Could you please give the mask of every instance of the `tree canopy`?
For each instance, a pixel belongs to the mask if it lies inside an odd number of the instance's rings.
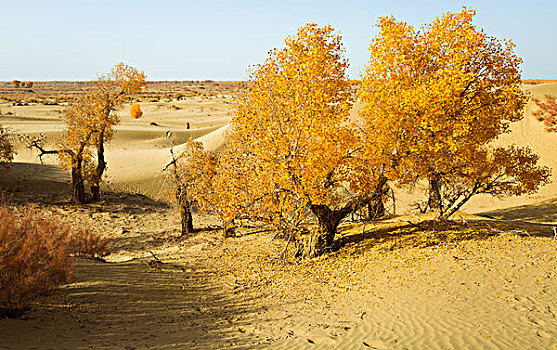
[[[380,32],[370,45],[370,60],[362,79],[361,99],[366,103],[361,115],[366,122],[369,152],[378,158],[382,158],[390,178],[404,185],[425,179],[429,184],[428,207],[443,216],[454,212],[455,192],[463,193],[452,186],[457,183],[476,184],[479,178],[486,178],[485,173],[478,178],[477,169],[495,169],[489,166],[495,159],[519,164],[523,160],[530,165],[520,169],[524,172],[515,180],[528,180],[509,194],[518,194],[523,192],[520,188],[536,188],[548,178],[548,170],[530,164],[533,158],[523,159],[531,151],[514,149],[493,150],[492,143],[500,135],[509,131],[509,123],[521,120],[528,97],[521,89],[520,58],[515,55],[513,42],[491,37],[471,22],[476,11],[464,8],[460,13],[448,13],[417,30],[404,22],[396,21],[392,16],[379,18],[378,25]],[[506,173],[489,176],[504,179]]]

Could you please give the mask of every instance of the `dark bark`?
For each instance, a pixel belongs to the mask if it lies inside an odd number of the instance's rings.
[[[338,209],[332,209],[326,205],[310,205],[310,209],[317,219],[317,224],[307,238],[307,241],[303,243],[302,253],[296,254],[305,257],[315,257],[321,255],[333,247],[334,238],[340,223],[346,216],[368,204],[373,200],[376,202],[371,204],[383,208],[383,215],[384,211],[383,198],[386,192],[387,177],[381,176],[378,181],[373,193],[356,197],[347,203],[342,207]]]
[[[232,220],[228,222],[224,222],[223,227],[223,236],[226,238],[231,237],[235,237],[235,224],[234,220]]]
[[[103,175],[106,168],[106,163],[104,155],[104,132],[101,132],[97,143],[97,165],[92,175],[91,184],[90,188],[92,197],[92,201],[96,201],[100,200],[100,184]]]
[[[82,172],[82,160],[78,159],[76,162],[76,166],[71,170],[72,176],[72,201],[76,204],[85,204],[85,197],[84,180]]]
[[[181,235],[184,236],[190,234],[194,232],[193,224],[193,220],[191,212],[191,204],[188,199],[186,190],[183,186],[179,186],[176,193],[176,197],[178,204],[180,213],[181,221]]]
[[[323,254],[332,248],[335,236],[338,226],[343,219],[352,212],[369,202],[369,197],[361,197],[350,202],[340,209],[332,209],[325,205],[311,205],[310,208],[317,219],[317,224],[313,229],[308,237],[308,241],[304,243],[304,252],[301,254],[305,257],[315,257]]]
[[[442,215],[441,188],[440,179],[438,175],[434,175],[429,178],[428,208],[433,211],[435,211]]]
[[[389,188],[387,185],[387,179],[385,176],[381,176],[379,179],[374,191],[368,204],[368,218],[373,220],[382,217],[386,214],[386,211],[384,203],[385,198],[388,194]]]

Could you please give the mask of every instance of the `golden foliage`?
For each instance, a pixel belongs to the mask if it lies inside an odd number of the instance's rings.
[[[382,159],[389,177],[405,184],[421,179],[443,183],[458,182],[476,183],[477,170],[494,169],[492,161],[503,153],[509,155],[498,160],[510,162],[525,161],[521,169],[528,172],[519,176],[514,173],[497,174],[501,176],[524,182],[512,187],[514,191],[502,191],[508,194],[521,194],[523,185],[529,191],[544,183],[549,170],[532,165],[533,155],[526,157],[516,149],[489,151],[491,142],[501,134],[509,131],[509,123],[521,120],[527,97],[521,89],[520,64],[522,60],[515,55],[513,42],[490,37],[472,23],[475,10],[464,8],[460,13],[448,13],[417,30],[406,23],[396,21],[392,16],[379,18],[378,25],[380,32],[370,45],[370,59],[362,80],[361,98],[366,103],[361,115],[366,122],[368,136],[367,149],[368,157]],[[506,163],[496,170],[510,170]]]
[[[228,138],[227,149],[218,166],[215,187],[221,196],[222,211],[227,220],[231,220],[241,214],[266,221],[273,226],[291,230],[306,220],[309,205],[332,205],[338,203],[338,192],[346,181],[350,180],[348,163],[359,142],[357,131],[349,119],[349,114],[354,98],[346,72],[349,63],[345,58],[340,36],[331,26],[319,27],[314,24],[307,24],[294,35],[285,40],[286,48],[271,50],[265,63],[257,66],[241,95],[236,99],[232,112],[232,129]]]
[[[135,104],[133,104],[130,109],[130,117],[133,119],[138,119],[142,117],[143,116],[143,112],[141,109],[139,104],[137,103]]]
[[[145,84],[145,73],[119,62],[108,74],[100,77],[95,83],[94,87],[84,96],[78,99],[66,112],[64,116],[66,128],[59,150],[60,162],[63,167],[72,169],[74,186],[74,201],[83,203],[83,181],[86,180],[98,188],[106,166],[104,158],[104,143],[110,139],[114,132],[114,126],[119,123],[119,118],[114,109],[125,101],[133,94],[139,92]],[[80,197],[76,199],[75,186],[79,186]],[[96,162],[92,159],[96,152]]]
[[[202,143],[189,138],[185,145],[182,153],[174,159],[172,166],[172,171],[167,173],[167,177],[168,181],[174,184],[174,188],[181,187],[186,190],[188,201],[192,202],[197,201],[202,206],[209,201],[209,197],[211,192],[211,182],[215,174],[217,161],[217,156],[212,152],[204,150]],[[173,197],[177,194],[173,192]]]

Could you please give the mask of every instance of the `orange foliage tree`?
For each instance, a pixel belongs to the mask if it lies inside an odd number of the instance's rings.
[[[110,139],[114,133],[114,126],[120,121],[114,109],[135,94],[139,92],[146,85],[144,73],[133,67],[127,65],[123,63],[119,63],[106,75],[100,77],[90,93],[95,101],[97,122],[93,140],[92,139],[97,154],[96,166],[88,180],[91,186],[91,192],[93,201],[98,200],[100,195],[100,184],[107,164],[104,155],[104,143]]]
[[[145,75],[135,68],[119,63],[106,75],[100,77],[86,95],[76,101],[66,112],[64,116],[66,127],[63,140],[59,143],[59,150],[44,150],[40,140],[33,140],[29,146],[39,149],[41,155],[52,153],[58,153],[62,167],[72,170],[72,191],[74,203],[81,204],[85,202],[85,192],[84,181],[89,182],[93,201],[98,200],[100,195],[100,183],[107,165],[104,154],[104,144],[114,135],[114,127],[120,121],[114,109],[135,93],[139,92],[145,84]]]
[[[142,117],[143,115],[143,113],[138,103],[134,104],[133,104],[130,109],[130,117],[134,119],[138,119]]]
[[[404,22],[397,21],[392,17],[381,17],[378,22],[380,33],[372,42],[369,48],[371,55],[362,80],[361,98],[366,103],[361,115],[366,122],[368,152],[385,165],[388,176],[402,184],[414,183],[424,179],[429,185],[428,208],[438,212],[440,218],[448,218],[472,196],[479,193],[506,194],[532,193],[549,178],[549,169],[536,166],[537,157],[527,149],[509,148],[494,149],[490,145],[498,136],[509,131],[509,123],[522,119],[527,96],[521,89],[520,60],[514,53],[514,45],[511,41],[499,40],[486,34],[471,22],[476,11],[464,8],[460,13],[448,13],[417,30]]]
[[[21,81],[17,80],[13,80],[11,83],[13,87],[18,88],[21,86]]]
[[[304,255],[313,256],[321,254],[332,245],[338,225],[343,218],[358,207],[367,203],[370,196],[366,186],[354,186],[353,165],[361,145],[361,135],[348,117],[355,96],[346,73],[348,63],[345,58],[340,36],[329,26],[320,28],[313,23],[300,28],[297,35],[285,39],[285,49],[270,51],[269,56],[252,74],[246,88],[236,101],[232,113],[233,118],[226,151],[217,167],[216,188],[224,200],[220,210],[228,222],[242,215],[261,220],[283,231],[291,238],[301,232],[301,225],[316,220],[316,225],[304,246]],[[369,173],[365,183],[372,183],[373,174]]]
[[[557,132],[557,102],[555,97],[550,95],[545,95],[545,102],[538,99],[534,99],[535,102],[540,109],[534,112],[533,114],[539,121],[543,122],[545,127],[547,131],[552,132]]]

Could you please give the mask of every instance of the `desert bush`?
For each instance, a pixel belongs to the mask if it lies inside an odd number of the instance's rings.
[[[138,103],[131,105],[130,113],[130,117],[134,119],[138,119],[142,117],[143,115],[143,113]]]
[[[0,165],[4,166],[13,160],[13,156],[15,152],[12,144],[9,139],[10,135],[10,131],[0,126]]]
[[[555,96],[545,95],[545,102],[538,99],[533,99],[536,104],[540,109],[534,112],[533,116],[537,118],[538,121],[543,122],[547,132],[557,132],[557,102]]]
[[[71,229],[54,219],[43,219],[31,208],[21,210],[11,210],[0,206],[0,307],[8,309],[19,309],[26,306],[34,297],[51,290],[59,284],[69,280],[73,269],[73,263],[70,255]]]
[[[79,229],[74,231],[70,238],[70,245],[72,254],[76,256],[83,257],[102,258],[110,254],[109,246],[111,239],[100,235],[90,230],[84,229]]]
[[[71,255],[90,256],[107,254],[107,247],[109,240],[98,236],[87,230],[74,230],[68,225],[55,218],[47,218],[42,216],[32,207],[20,209],[9,209],[0,205],[0,307],[4,312],[22,309],[38,296],[52,290],[58,285],[68,281],[71,277],[74,265]]]
[[[21,86],[21,82],[18,80],[13,80],[11,83],[13,87],[18,88]]]

